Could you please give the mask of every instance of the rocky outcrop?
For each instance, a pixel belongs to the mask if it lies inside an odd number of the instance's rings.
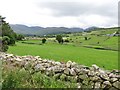
[[[52,60],[42,59],[38,56],[29,56],[31,55],[23,56],[18,56],[11,54],[4,53],[0,52],[0,58],[4,63],[9,64],[15,67],[18,67],[23,68],[27,70],[32,74],[36,72],[40,72],[46,74],[48,76],[52,77],[57,80],[62,80],[68,82],[73,82],[77,84],[78,86],[78,88],[99,88],[112,90],[116,89],[120,89],[120,72],[119,70],[115,70],[111,71],[101,69],[101,68],[96,65],[92,65],[91,67],[86,66],[75,63],[76,62],[69,61],[65,63],[54,61]]]

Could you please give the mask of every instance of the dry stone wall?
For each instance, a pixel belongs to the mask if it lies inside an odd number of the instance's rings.
[[[68,82],[73,82],[77,84],[78,86],[78,88],[99,88],[113,90],[119,90],[120,88],[120,72],[119,70],[115,70],[111,71],[101,69],[101,68],[96,65],[93,65],[90,67],[83,65],[81,65],[71,61],[66,62],[66,63],[54,61],[52,60],[42,59],[38,56],[29,56],[31,55],[23,56],[18,56],[11,54],[4,53],[0,52],[0,59],[7,64],[11,64],[12,66],[17,67],[25,68],[25,69],[30,71],[31,75],[32,74],[36,72],[40,72],[46,74],[47,76],[51,76],[57,80],[62,80]]]

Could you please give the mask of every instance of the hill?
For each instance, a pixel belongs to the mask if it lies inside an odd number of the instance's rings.
[[[45,28],[37,26],[32,26],[30,27],[25,25],[19,24],[12,24],[10,25],[11,27],[16,33],[28,35],[39,35],[43,36],[41,35],[55,34],[69,33],[74,32],[80,32],[85,31],[81,28],[73,28],[59,27],[47,27]]]

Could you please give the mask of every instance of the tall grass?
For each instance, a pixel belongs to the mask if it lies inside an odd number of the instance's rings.
[[[76,83],[72,83],[63,81],[58,80],[60,81],[55,80],[53,77],[49,77],[44,74],[41,74],[41,72],[33,73],[35,74],[30,74],[28,70],[27,72],[25,69],[18,69],[4,73],[4,74],[3,78],[4,80],[2,84],[2,88],[4,89],[15,88],[77,88],[77,87]]]

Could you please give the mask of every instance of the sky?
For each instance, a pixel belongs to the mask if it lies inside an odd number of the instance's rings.
[[[114,27],[118,26],[118,0],[0,0],[0,15],[6,17],[6,21],[10,23],[11,24],[23,24],[29,26],[33,26],[50,27],[76,27],[85,28],[93,26],[102,27]]]

